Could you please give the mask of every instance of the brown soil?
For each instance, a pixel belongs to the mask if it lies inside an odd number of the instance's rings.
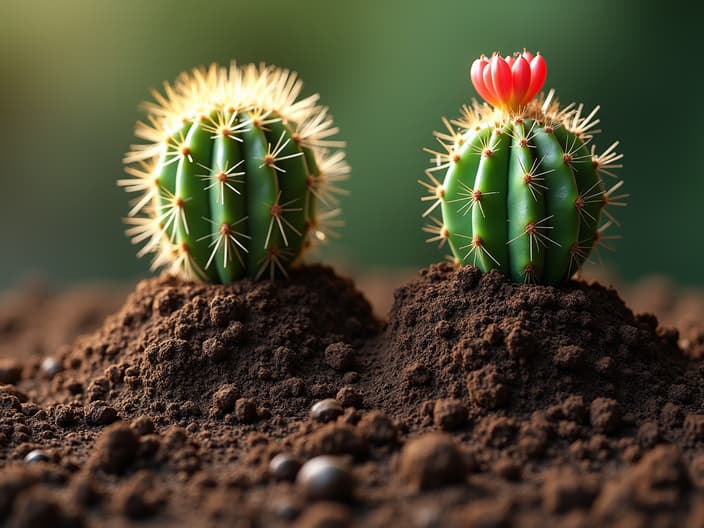
[[[654,315],[634,316],[613,290],[575,281],[561,288],[513,285],[498,274],[438,265],[423,271],[396,293],[388,324],[383,329],[354,285],[323,266],[302,267],[287,281],[253,283],[248,280],[228,287],[194,285],[163,277],[141,282],[120,310],[95,331],[62,348],[59,342],[86,328],[86,303],[63,304],[62,327],[73,328],[28,357],[18,328],[30,328],[37,337],[58,324],[49,314],[8,302],[0,313],[0,383],[0,520],[11,526],[174,526],[417,526],[704,527],[704,432],[702,327],[688,326],[686,341],[676,331],[659,328]],[[317,460],[299,470],[301,464],[323,454],[339,458]],[[105,313],[97,302],[92,317]],[[57,361],[40,361],[51,352]]]

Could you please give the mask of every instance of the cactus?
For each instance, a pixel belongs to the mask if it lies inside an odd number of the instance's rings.
[[[607,189],[602,176],[616,177],[613,171],[619,168],[622,155],[616,152],[618,141],[599,155],[591,143],[598,130],[597,108],[585,116],[583,105],[560,108],[553,91],[538,97],[547,73],[544,57],[524,51],[505,58],[496,53],[490,58],[483,56],[472,63],[470,76],[477,92],[486,102],[463,107],[462,118],[456,121],[442,120],[448,131],[434,133],[443,150],[426,149],[432,156],[432,167],[425,172],[429,181],[419,180],[429,193],[421,199],[431,203],[422,216],[429,217],[437,208],[441,211],[442,221],[432,217],[424,231],[430,233],[429,242],[448,243],[458,265],[474,264],[484,271],[496,269],[510,276],[513,281],[554,284],[567,280],[575,274],[597,246],[605,246],[608,239],[617,237],[604,233],[617,222],[609,207],[623,206],[627,195],[618,194],[623,182],[618,181]],[[439,171],[445,174],[441,182],[436,175]]]
[[[164,93],[153,91],[154,102],[146,103],[147,121],[137,123],[135,135],[148,143],[133,146],[124,158],[130,178],[117,181],[130,192],[140,192],[125,220],[129,227],[127,233],[135,244],[143,243],[139,256],[154,252],[153,269],[165,266],[187,278],[216,283],[228,283],[245,276],[284,275],[306,247],[336,234],[334,229],[340,225],[337,195],[344,192],[337,184],[347,178],[349,172],[341,142],[331,138],[338,132],[326,108],[318,104],[318,94],[298,100],[302,84],[295,73],[273,67],[250,65],[240,68],[234,63],[228,68],[213,65],[182,74],[173,85],[164,83]]]

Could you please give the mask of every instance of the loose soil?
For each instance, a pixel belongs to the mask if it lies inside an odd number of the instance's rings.
[[[577,281],[558,287],[514,285],[499,274],[441,264],[422,271],[396,292],[387,323],[379,322],[353,283],[323,266],[301,267],[286,281],[210,286],[183,282],[167,276],[142,281],[120,309],[92,333],[72,339],[105,315],[110,301],[53,303],[54,311],[34,309],[19,297],[0,310],[0,521],[12,527],[66,526],[248,526],[490,527],[533,526],[704,527],[704,362],[704,329],[688,311],[687,336],[660,326],[653,315],[633,315],[613,289]],[[299,465],[322,454],[336,456],[313,465]]]

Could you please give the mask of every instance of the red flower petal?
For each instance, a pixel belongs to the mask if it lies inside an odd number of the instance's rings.
[[[513,83],[511,101],[513,105],[523,105],[526,101],[524,100],[529,88],[531,80],[531,71],[529,62],[522,56],[519,56],[515,61],[512,68],[512,73]]]
[[[542,56],[539,53],[530,61],[531,79],[529,87],[523,102],[526,103],[535,97],[542,87],[545,81],[547,73],[546,64]]]
[[[490,65],[491,71],[491,77],[493,84],[494,90],[500,103],[505,104],[509,103],[511,97],[512,83],[511,69],[505,60],[498,54],[492,57]]]
[[[494,98],[491,92],[487,88],[484,82],[483,75],[483,71],[489,64],[488,60],[484,57],[477,59],[473,62],[470,71],[470,78],[478,94],[485,100],[494,106]]]
[[[496,106],[499,104],[500,100],[498,96],[494,87],[492,78],[491,73],[491,67],[488,63],[483,69],[482,73],[483,81],[489,95],[490,95],[490,99],[486,99],[491,105]]]

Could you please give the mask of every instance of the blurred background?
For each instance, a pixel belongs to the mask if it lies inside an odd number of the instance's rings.
[[[704,285],[702,204],[704,185],[701,156],[704,135],[703,84],[696,42],[703,8],[693,2],[566,2],[562,0],[470,2],[466,0],[333,2],[329,0],[225,1],[190,2],[178,1],[1,0],[0,23],[0,182],[0,289],[9,288],[32,274],[65,284],[96,279],[131,279],[148,275],[148,260],[138,261],[121,225],[129,197],[114,183],[122,174],[121,157],[133,140],[133,124],[141,115],[137,104],[148,97],[149,89],[193,66],[210,63],[265,61],[298,71],[305,82],[305,94],[319,92],[342,130],[353,172],[343,204],[347,228],[321,256],[355,273],[402,268],[407,271],[443,259],[445,253],[423,242],[419,180],[428,161],[421,147],[433,145],[432,131],[441,127],[440,116],[456,117],[461,105],[475,95],[466,75],[471,61],[482,53],[540,49],[549,64],[546,88],[554,87],[562,101],[583,101],[588,109],[600,103],[603,133],[595,140],[601,150],[619,138],[626,165],[622,172],[631,205],[618,214],[623,225],[616,253],[604,255],[607,268],[626,280],[662,273],[685,285]]]

